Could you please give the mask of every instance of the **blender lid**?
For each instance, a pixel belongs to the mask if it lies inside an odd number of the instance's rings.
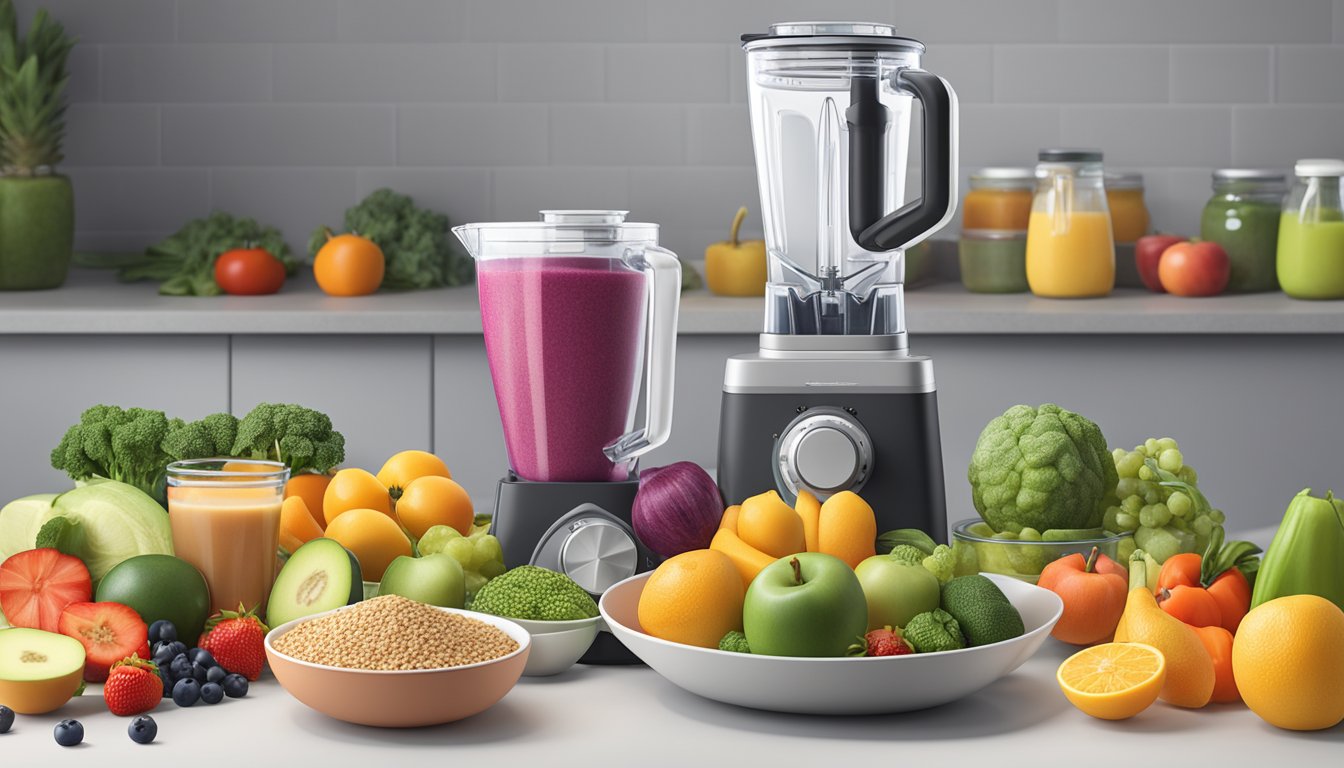
[[[891,24],[868,22],[817,21],[772,23],[767,33],[748,33],[741,36],[743,48],[749,50],[777,47],[835,46],[857,48],[870,48],[924,52],[925,44],[915,39],[897,35],[896,27]]]
[[[627,210],[540,210],[541,221],[475,223],[453,227],[454,233],[478,232],[482,238],[494,242],[535,243],[558,242],[641,242],[657,244],[659,227],[656,223],[626,222]]]
[[[1101,162],[1103,158],[1102,150],[1081,148],[1046,148],[1038,151],[1038,161],[1043,162]]]

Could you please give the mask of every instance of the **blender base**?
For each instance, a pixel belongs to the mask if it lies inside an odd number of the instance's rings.
[[[490,532],[499,539],[507,568],[533,564],[567,573],[596,598],[611,584],[633,574],[651,570],[656,565],[650,553],[639,543],[631,528],[631,510],[638,483],[635,479],[618,482],[531,482],[510,475],[499,482]],[[579,663],[594,664],[636,664],[641,662],[610,633],[602,631]]]

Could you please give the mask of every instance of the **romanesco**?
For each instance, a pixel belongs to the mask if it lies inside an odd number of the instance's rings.
[[[732,630],[725,634],[719,642],[718,647],[719,650],[737,653],[751,653],[745,634],[742,631]]]
[[[903,629],[904,639],[919,653],[925,653],[960,649],[965,647],[965,640],[958,622],[952,615],[941,609],[935,610],[919,614],[912,618]]]
[[[524,565],[512,569],[489,581],[476,593],[470,606],[471,610],[509,618],[550,621],[565,621],[591,618],[598,615],[597,605],[589,594],[568,576],[538,566]]]
[[[901,544],[893,548],[888,556],[897,561],[905,564],[917,566],[922,564],[926,554],[913,545]]]

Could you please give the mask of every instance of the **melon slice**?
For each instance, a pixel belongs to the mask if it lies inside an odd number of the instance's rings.
[[[16,712],[22,714],[43,714],[56,710],[67,702],[81,687],[85,663],[85,651],[82,643],[63,635],[30,628],[0,629],[0,700]]]

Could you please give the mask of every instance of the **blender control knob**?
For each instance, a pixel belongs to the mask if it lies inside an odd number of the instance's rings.
[[[637,548],[629,533],[611,522],[594,519],[585,519],[574,523],[562,546],[559,559],[562,571],[590,593],[600,594],[614,584],[635,574],[638,563]]]
[[[841,491],[857,489],[863,484],[872,465],[871,443],[865,430],[850,415],[839,409],[813,408],[798,418],[785,430],[778,443],[778,474],[783,486],[793,494],[805,489],[827,495]]]

